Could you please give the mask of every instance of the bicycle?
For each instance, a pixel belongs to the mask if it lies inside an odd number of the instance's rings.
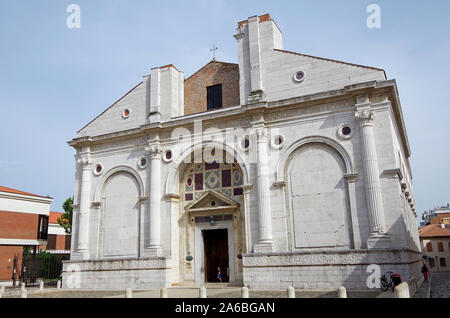
[[[401,283],[401,279],[400,275],[394,273],[390,271],[389,271],[385,273],[387,274],[382,276],[380,281],[381,285],[381,289],[384,291],[391,289],[393,293],[395,288],[395,287]]]

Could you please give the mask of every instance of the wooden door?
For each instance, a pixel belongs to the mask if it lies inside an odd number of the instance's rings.
[[[228,238],[228,231],[225,229],[220,229],[218,230],[204,230],[203,233],[204,244],[205,274],[205,282],[221,282],[218,278],[218,267],[220,267],[222,274],[222,282],[229,282],[229,261]]]

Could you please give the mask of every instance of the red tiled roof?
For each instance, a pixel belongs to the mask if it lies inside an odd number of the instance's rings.
[[[65,213],[57,212],[50,212],[49,215],[49,223],[52,224],[58,224],[57,220],[60,216],[64,214]]]
[[[442,228],[440,224],[431,224],[419,229],[419,235],[421,238],[432,237],[450,237],[450,230],[445,228]]]
[[[46,198],[46,197],[30,193],[14,189],[6,187],[0,186],[0,192],[4,192],[18,194],[26,195],[31,196]]]

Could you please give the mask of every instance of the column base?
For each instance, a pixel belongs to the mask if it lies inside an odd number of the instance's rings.
[[[385,234],[371,234],[367,239],[367,248],[370,249],[387,249],[391,247],[391,240],[389,235]]]
[[[78,251],[70,255],[71,260],[89,260],[89,255],[88,251]]]
[[[162,255],[162,251],[161,247],[149,247],[144,250],[143,255],[145,257],[161,257]]]
[[[275,251],[274,241],[264,241],[263,242],[259,242],[254,245],[254,252],[257,253],[270,253]]]

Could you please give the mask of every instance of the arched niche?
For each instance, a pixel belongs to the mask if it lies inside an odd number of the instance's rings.
[[[335,248],[349,248],[353,247],[351,214],[349,202],[349,194],[346,176],[353,170],[350,159],[345,151],[330,140],[316,137],[311,137],[295,143],[286,156],[285,165],[278,173],[286,185],[287,196],[292,232],[292,249]]]

